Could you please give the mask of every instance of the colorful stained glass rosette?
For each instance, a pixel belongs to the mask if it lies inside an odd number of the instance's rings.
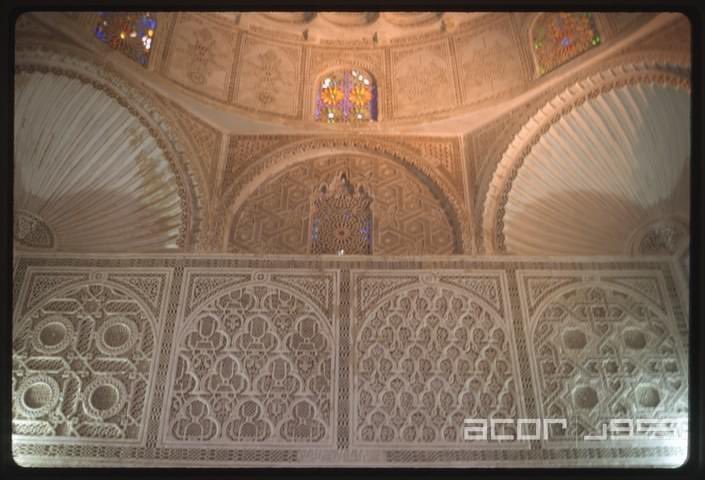
[[[588,12],[561,12],[557,13],[548,13],[541,15],[534,26],[533,33],[533,49],[537,60],[540,76],[554,69],[588,50],[600,44],[601,38],[596,28],[592,14]]]
[[[148,12],[102,12],[95,30],[96,37],[113,48],[120,51],[130,58],[145,66],[148,62],[151,48],[151,44],[155,34],[157,22]]]
[[[376,88],[370,76],[364,71],[354,69],[335,73],[327,76],[323,79],[318,90],[315,117],[318,121],[329,123],[353,123],[377,121],[377,99]]]

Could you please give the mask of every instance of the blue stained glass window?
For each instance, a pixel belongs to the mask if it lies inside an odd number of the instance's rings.
[[[101,12],[99,21],[95,29],[95,37],[144,66],[148,64],[151,49],[157,26],[157,20],[148,12]]]

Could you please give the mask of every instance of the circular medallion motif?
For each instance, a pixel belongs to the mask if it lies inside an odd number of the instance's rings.
[[[139,337],[139,331],[136,323],[132,320],[124,316],[115,316],[106,320],[98,329],[96,333],[96,345],[102,353],[109,355],[117,355],[122,354],[130,350],[136,343]]]
[[[93,417],[105,419],[109,418],[117,414],[122,408],[125,403],[127,394],[125,386],[118,380],[112,377],[98,377],[87,386],[83,394],[83,403],[86,412]]]
[[[46,375],[34,375],[24,380],[18,389],[16,395],[16,405],[24,416],[31,418],[37,418],[46,415],[52,411],[57,404],[59,399],[59,385],[54,379]]]
[[[50,354],[55,354],[61,352],[69,346],[74,336],[75,331],[71,322],[61,315],[51,315],[38,323],[35,327],[32,338],[34,347],[43,353]]]

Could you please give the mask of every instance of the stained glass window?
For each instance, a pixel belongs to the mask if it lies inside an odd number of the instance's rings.
[[[591,48],[600,44],[601,39],[595,25],[593,15],[588,12],[559,12],[557,13],[544,13],[538,18],[532,31],[533,49],[537,63],[539,75],[543,75],[581,54]]]
[[[376,86],[371,76],[365,71],[358,69],[351,69],[337,72],[327,75],[322,79],[318,89],[315,116],[316,120],[328,123],[340,123],[349,122],[353,123],[377,121],[377,95]]]
[[[354,187],[350,182],[346,173],[339,173],[331,183],[321,185],[317,191],[312,203],[311,216],[310,251],[314,254],[372,254],[372,219],[371,204],[372,200],[366,189],[362,186]]]
[[[99,21],[95,30],[95,34],[98,39],[108,44],[113,48],[120,51],[130,58],[145,66],[148,62],[152,43],[157,25],[156,19],[148,13],[144,12],[101,12]]]

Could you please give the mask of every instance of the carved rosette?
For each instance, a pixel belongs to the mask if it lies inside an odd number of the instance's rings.
[[[55,237],[50,227],[37,215],[21,210],[15,212],[13,234],[14,239],[20,246],[35,249],[50,249],[55,248]]]
[[[689,238],[689,233],[688,228],[685,223],[676,219],[665,219],[654,222],[651,222],[635,232],[629,240],[627,249],[629,253],[636,255],[673,255],[678,251],[682,243]]]

